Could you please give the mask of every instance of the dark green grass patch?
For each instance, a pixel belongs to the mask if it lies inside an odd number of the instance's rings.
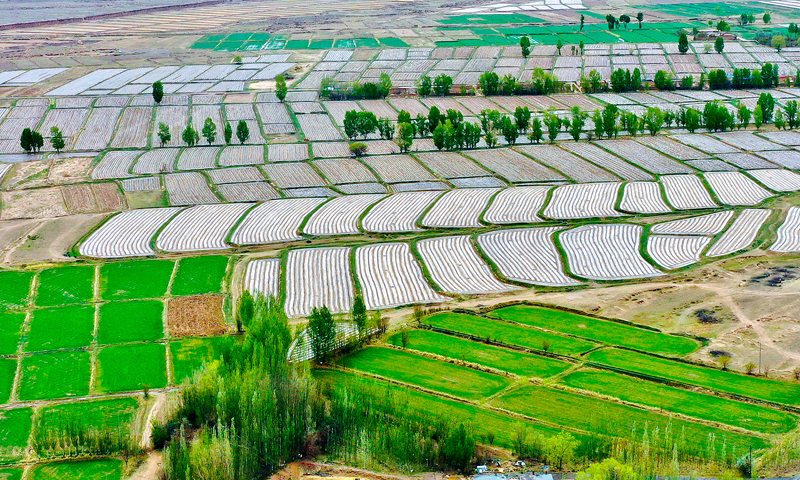
[[[165,346],[157,343],[146,343],[103,348],[98,355],[99,365],[97,383],[98,391],[105,392],[133,391],[142,389],[146,386],[150,388],[161,388],[167,385]]]
[[[630,351],[614,349],[602,349],[587,355],[588,360],[622,369],[703,387],[713,390],[789,405],[800,405],[800,383],[792,383],[756,377],[673,361]]]
[[[17,351],[26,315],[23,313],[0,313],[0,355],[15,355]]]
[[[0,403],[6,403],[9,399],[13,388],[13,384],[17,365],[17,359],[0,358]]]
[[[362,350],[341,360],[342,366],[378,375],[472,400],[479,400],[495,394],[508,386],[511,382],[507,378],[436,360],[393,349],[372,347]]]
[[[648,435],[653,435],[650,445],[658,445],[663,438],[656,438],[653,432],[657,429],[662,437],[667,430],[675,433],[674,438],[683,437],[687,447],[704,457],[709,441],[709,437],[716,437],[716,449],[722,448],[724,441],[727,449],[736,459],[751,446],[755,449],[762,448],[769,444],[765,439],[735,433],[722,431],[718,428],[673,418],[633,407],[545,387],[530,385],[524,385],[498,397],[491,402],[495,406],[551,422],[559,425],[572,427],[588,432],[606,432],[611,435],[641,441],[645,425],[648,430]],[[672,441],[668,448],[672,450]]]
[[[212,337],[208,338],[189,338],[178,341],[171,342],[169,346],[173,363],[174,381],[177,385],[185,379],[189,377],[202,366],[204,362],[210,361],[218,357],[220,349],[223,345],[231,340],[230,337]]]
[[[723,398],[641,380],[612,372],[593,370],[584,370],[569,374],[562,379],[562,383],[577,388],[596,392],[634,403],[659,408],[697,418],[731,425],[758,432],[771,434],[788,432],[797,426],[797,416],[784,412],[757,405],[739,402]]]
[[[376,48],[381,47],[379,43],[376,39],[372,38],[355,38],[354,41],[356,48]]]
[[[75,305],[66,307],[35,310],[33,312],[25,350],[29,352],[85,347],[90,345],[93,337],[95,307],[86,305]]]
[[[333,39],[320,39],[318,40],[312,40],[309,44],[308,49],[329,49],[333,47],[334,41]]]
[[[388,47],[397,48],[405,48],[409,46],[406,42],[399,38],[393,37],[388,37],[386,38],[378,38],[377,40],[383,45]]]
[[[227,256],[199,256],[181,259],[171,291],[172,295],[179,296],[212,293],[218,293],[222,290],[222,285],[229,259]]]
[[[511,324],[505,322],[467,314],[443,313],[426,318],[424,322],[435,327],[488,339],[508,344],[537,350],[542,349],[545,341],[550,343],[549,351],[567,355],[577,354],[589,351],[596,346],[593,342],[559,335],[524,326]]]
[[[681,356],[691,353],[700,346],[698,342],[689,338],[669,335],[659,332],[624,324],[552,309],[523,305],[517,305],[493,311],[490,315],[500,318],[557,332],[573,335],[613,345],[619,345],[654,353]]]
[[[5,468],[0,470],[0,480],[21,480],[24,470],[15,468]]]
[[[100,316],[98,332],[98,344],[115,344],[139,341],[157,340],[163,337],[163,303],[156,300],[113,302],[103,304],[100,308]]]
[[[286,42],[286,43],[284,48],[292,50],[303,49],[308,49],[309,44],[309,40],[290,40]]]
[[[36,304],[40,306],[58,306],[69,304],[87,303],[93,299],[95,267],[91,266],[69,266],[49,269],[42,271],[39,276],[39,284],[37,288]]]
[[[406,348],[440,355],[451,358],[478,364],[523,376],[548,377],[559,373],[569,368],[570,364],[559,360],[528,354],[495,346],[485,344],[426,330],[414,330],[408,333],[408,344]],[[389,342],[398,346],[402,345],[402,332],[390,337]]]
[[[40,439],[45,439],[73,425],[77,425],[87,430],[120,432],[125,437],[128,433],[139,406],[137,400],[132,397],[114,399],[82,402],[45,407],[39,411],[35,432],[35,436]]]
[[[122,464],[121,460],[113,459],[104,459],[100,460],[94,460],[59,462],[46,464],[36,467],[30,476],[31,480],[119,480],[122,475]]]
[[[105,300],[161,298],[166,294],[171,276],[174,268],[174,261],[164,260],[145,260],[102,264],[100,268],[100,297]]]
[[[341,49],[350,49],[355,48],[355,41],[352,39],[342,38],[344,39],[338,39],[335,41],[334,48]]]
[[[24,455],[24,451],[27,445],[32,423],[32,411],[29,407],[20,409],[4,410],[0,411],[0,463],[8,463],[22,459]],[[0,479],[3,478],[2,474],[0,469]]]
[[[20,400],[50,399],[88,395],[91,370],[89,351],[68,351],[43,354],[38,354],[22,358],[22,378],[20,390]]]
[[[17,309],[27,306],[31,281],[33,276],[33,272],[0,271],[0,285],[2,285],[2,293],[0,293],[0,311]]]

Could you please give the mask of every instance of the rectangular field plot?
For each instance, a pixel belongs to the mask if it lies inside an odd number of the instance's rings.
[[[314,307],[327,306],[333,314],[351,311],[354,294],[354,288],[351,278],[351,249],[347,247],[331,247],[329,248],[315,248],[291,250],[288,255],[286,266],[286,297],[284,308],[289,317],[304,317],[310,315]]]
[[[342,366],[370,373],[435,391],[439,391],[470,400],[479,400],[495,394],[509,386],[511,381],[505,377],[487,373],[394,349],[375,347],[371,347],[360,351],[341,360]]]
[[[23,313],[2,313],[0,316],[0,355],[17,355],[18,347],[21,337],[26,315]]]
[[[238,221],[253,204],[242,203],[240,204],[199,205],[187,209],[180,213],[165,227],[156,240],[156,248],[170,252],[184,252],[227,249],[226,239],[230,231]]]
[[[784,150],[788,147],[786,147],[757,136],[754,132],[739,131],[723,132],[714,134],[715,137],[742,150],[751,151]]]
[[[601,319],[564,311],[533,306],[520,305],[507,307],[492,311],[490,315],[506,320],[583,338],[612,345],[618,345],[659,354],[681,356],[687,355],[701,346],[697,341],[684,337],[670,335],[633,325]]]
[[[264,145],[236,145],[224,147],[219,156],[218,165],[222,167],[250,165],[259,165],[264,163]]]
[[[176,167],[179,170],[211,169],[216,168],[217,158],[221,149],[213,147],[195,147],[182,150],[177,160]]]
[[[524,145],[515,147],[517,150],[533,158],[542,163],[555,169],[579,183],[586,182],[615,182],[621,179],[617,176],[610,173],[600,167],[554,145]]]
[[[563,185],[556,187],[548,204],[543,211],[543,215],[555,219],[565,219],[603,217],[610,217],[622,215],[614,208],[617,201],[620,183],[588,183],[584,184]]]
[[[733,221],[728,229],[717,240],[706,253],[706,256],[713,257],[730,254],[748,247],[754,242],[762,226],[771,215],[771,211],[766,209],[746,209],[740,213],[738,217]]]
[[[354,234],[360,233],[358,222],[362,215],[369,207],[386,196],[379,194],[363,194],[338,197],[327,202],[314,212],[303,227],[303,233],[310,235],[323,236]]]
[[[183,144],[181,134],[188,124],[189,112],[189,106],[160,106],[156,108],[155,116],[151,138],[152,145],[160,145],[160,140],[157,134],[160,122],[168,126],[172,136],[171,140],[168,144],[179,145]]]
[[[636,139],[639,142],[674,158],[685,161],[689,160],[704,159],[710,157],[700,151],[681,143],[666,136],[657,135],[655,136],[643,136]]]
[[[111,151],[105,154],[100,161],[95,167],[92,172],[92,178],[96,180],[111,179],[128,178],[134,176],[130,171],[136,159],[143,151],[133,151],[127,150],[125,151]]]
[[[148,174],[153,174],[173,172],[174,168],[180,149],[174,148],[164,148],[146,151],[138,157],[134,165],[131,169],[132,173],[145,175]]]
[[[394,194],[374,205],[363,219],[362,228],[368,232],[385,233],[423,231],[417,225],[417,220],[442,193],[438,191],[419,191],[417,192],[403,192]]]
[[[201,173],[197,172],[184,172],[165,175],[164,180],[171,205],[186,205],[209,204],[219,203],[221,201],[209,186],[205,176]]]
[[[707,247],[711,240],[710,238],[701,236],[661,235],[650,235],[647,240],[647,251],[651,258],[660,266],[666,269],[675,269],[687,266],[699,262],[702,251]]]
[[[99,312],[98,343],[102,345],[158,340],[164,336],[164,330],[162,318],[164,307],[162,301],[152,300],[130,301],[106,303],[100,306]]]
[[[464,156],[454,152],[429,152],[427,153],[416,153],[415,156],[425,165],[439,176],[445,178],[479,177],[491,175],[489,171],[480,166],[473,161]]]
[[[113,392],[142,390],[146,386],[150,388],[161,388],[167,386],[166,365],[166,346],[158,343],[144,343],[103,348],[98,354],[97,391],[102,392]]]
[[[622,198],[620,204],[620,209],[623,211],[637,213],[666,213],[672,210],[666,203],[662,197],[661,185],[657,182],[638,181],[629,183],[624,186]]]
[[[297,116],[297,122],[304,135],[306,140],[311,141],[331,141],[343,139],[343,136],[333,124],[327,114],[306,114]]]
[[[714,208],[719,207],[713,199],[700,178],[694,175],[664,175],[660,179],[664,188],[666,199],[672,207],[678,210],[684,210]]]
[[[166,294],[170,279],[175,265],[175,261],[163,260],[141,260],[136,261],[105,263],[100,266],[100,297],[105,300],[138,299],[160,298]]]
[[[421,225],[431,228],[446,228],[481,227],[480,217],[493,195],[500,190],[489,188],[477,188],[475,189],[466,189],[452,190],[446,193],[430,208],[421,221]]]
[[[5,403],[9,400],[13,389],[17,367],[17,360],[10,358],[0,358],[0,402]]]
[[[763,188],[743,174],[739,172],[705,172],[704,177],[721,203],[728,205],[756,205],[773,196],[770,192]]]
[[[308,146],[304,144],[271,144],[268,149],[268,160],[271,162],[290,162],[307,160],[309,156]]]
[[[93,338],[94,322],[94,306],[72,305],[58,308],[39,309],[34,311],[32,315],[25,348],[26,352],[48,351],[62,349],[71,349],[87,347],[91,344]]]
[[[723,230],[733,216],[734,211],[723,211],[715,213],[655,224],[650,229],[650,233],[663,234],[705,235],[715,235],[723,231]]]
[[[483,217],[484,221],[494,224],[514,224],[535,223],[543,220],[537,215],[544,205],[551,187],[543,186],[521,186],[501,190],[492,200]]]
[[[31,408],[17,408],[13,409],[5,410],[0,421],[0,462],[4,463],[9,463],[14,462],[23,458],[28,442],[31,431],[32,425],[33,412]],[[22,470],[19,470],[20,475],[15,477],[12,470],[0,470],[0,475],[10,474],[3,479],[12,480],[17,480],[21,479]]]
[[[38,465],[31,470],[30,478],[37,480],[44,480],[70,478],[77,478],[96,479],[105,478],[114,479],[121,478],[122,474],[122,461],[118,459],[101,459],[97,460],[86,460],[76,461],[54,462]]]
[[[0,311],[14,310],[23,307],[27,305],[31,286],[31,281],[34,274],[31,272],[7,271],[0,271],[0,282],[3,286],[3,292],[0,298]]]
[[[361,285],[366,307],[371,310],[420,303],[440,303],[450,299],[438,294],[428,285],[421,268],[412,255],[409,245],[405,243],[386,243],[363,246],[356,249],[355,254],[355,262],[356,272]]]
[[[757,155],[765,158],[773,163],[788,169],[800,169],[800,152],[793,150],[786,151],[767,151],[757,152]]]
[[[95,108],[91,112],[83,130],[76,140],[73,148],[76,150],[100,150],[106,148],[114,134],[117,120],[122,112],[122,108]]]
[[[409,182],[436,180],[436,177],[427,170],[417,161],[412,157],[408,155],[387,155],[383,156],[369,156],[362,159],[382,179],[388,183]]]
[[[39,276],[39,285],[37,289],[36,304],[40,306],[58,306],[68,304],[85,303],[93,299],[93,286],[95,267],[89,266],[69,266],[67,267],[53,268],[42,271]]]
[[[364,182],[378,182],[378,180],[369,168],[354,158],[335,158],[329,159],[317,160],[313,162],[314,166],[319,169],[331,184],[363,183]]]
[[[800,190],[800,175],[791,171],[779,169],[761,169],[757,170],[749,170],[745,172],[771,190],[778,192],[788,192]]]
[[[717,139],[703,134],[679,134],[677,135],[673,135],[672,138],[682,143],[703,151],[710,154],[735,153],[741,152],[740,150]]]
[[[202,256],[181,259],[170,292],[174,296],[219,293],[222,289],[222,284],[226,274],[229,258],[224,256]]]
[[[117,131],[110,145],[113,148],[143,148],[148,146],[151,120],[153,115],[153,107],[130,107],[125,109],[120,118]]]
[[[270,297],[278,298],[280,292],[281,260],[278,258],[268,258],[266,259],[258,259],[248,262],[244,280],[244,289],[248,291],[255,297],[259,295]]]
[[[169,347],[173,366],[174,384],[178,385],[193,375],[195,371],[199,370],[205,362],[209,362],[219,357],[219,351],[221,346],[229,341],[229,337],[213,337],[209,338],[188,338],[177,341],[170,342]]]
[[[229,202],[254,202],[280,198],[280,195],[275,188],[265,181],[258,181],[256,182],[244,182],[218,185],[217,188],[221,195]]]
[[[89,392],[89,384],[91,371],[90,358],[90,353],[86,351],[67,351],[65,352],[45,353],[24,357],[22,361],[22,377],[19,394],[20,401],[62,398],[70,396],[86,396]]]
[[[691,173],[695,171],[687,166],[677,161],[667,157],[650,148],[631,140],[625,139],[623,140],[601,140],[596,142],[597,145],[610,151],[626,160],[639,166],[645,170],[658,175],[685,173]]]
[[[264,166],[263,169],[271,181],[279,188],[294,188],[323,186],[327,184],[323,178],[308,163],[301,162],[297,163],[291,163],[269,164]]]
[[[586,352],[597,346],[594,342],[572,337],[567,337],[538,329],[483,317],[459,313],[439,313],[427,318],[422,321],[435,328],[468,335],[481,339],[489,338],[493,341],[508,345],[512,345],[538,351],[543,350],[544,344],[550,344],[549,351],[565,355],[571,355]]]
[[[560,181],[564,181],[568,179],[554,170],[539,163],[519,153],[509,149],[495,149],[491,150],[474,150],[464,153],[486,168],[493,171],[506,180],[513,183],[518,182]]]
[[[302,238],[299,234],[299,228],[305,218],[326,199],[320,198],[300,198],[296,199],[284,199],[268,201],[256,207],[248,213],[233,233],[231,239],[231,243],[237,245],[250,245],[274,243],[298,240]]]
[[[659,276],[664,274],[652,266],[642,257],[639,248],[643,227],[627,224],[584,225],[561,233],[559,239],[566,254],[568,266],[571,272],[580,277],[596,280],[610,280],[640,278]]]
[[[683,363],[635,352],[616,349],[603,349],[589,354],[586,360],[658,378],[663,378],[681,383],[700,386],[712,390],[789,405],[798,405],[800,401],[800,384],[744,375],[708,367]]]
[[[156,255],[150,243],[153,237],[159,229],[181,210],[180,208],[153,208],[147,209],[133,210],[121,213],[112,217],[93,233],[79,247],[80,255],[99,258],[119,258]]]

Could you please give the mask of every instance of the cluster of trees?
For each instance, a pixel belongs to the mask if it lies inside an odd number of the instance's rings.
[[[215,142],[217,134],[217,126],[211,117],[205,119],[203,127],[199,133],[190,122],[181,133],[181,138],[190,148],[200,143],[200,135],[206,140],[209,145]],[[165,146],[172,140],[172,136],[169,125],[162,122],[158,125],[157,137],[158,135],[161,147]],[[250,135],[249,127],[244,120],[240,120],[237,125],[236,130],[236,136],[242,145],[249,139]],[[230,144],[233,137],[233,127],[228,122],[223,129],[223,137],[226,144]]]
[[[628,92],[633,91],[637,91],[642,89],[642,80],[640,68],[635,68],[632,72],[627,69],[617,69],[612,72],[610,79],[612,91],[616,93]]]
[[[321,86],[321,97],[333,100],[382,99],[389,95],[392,87],[392,83],[389,75],[384,73],[380,75],[378,83],[370,82],[338,82],[331,78],[323,78]]]
[[[558,80],[556,76],[546,72],[542,68],[537,68],[532,73],[531,82],[519,82],[513,75],[507,75],[501,78],[496,72],[484,72],[479,79],[482,93],[486,96],[501,95],[546,95],[560,92],[563,88],[563,83]]]
[[[351,141],[358,137],[366,138],[369,135],[378,131],[382,139],[392,140],[394,136],[394,127],[388,118],[377,118],[372,112],[366,111],[361,111],[351,110],[346,112],[344,120],[344,125],[345,133]]]
[[[629,15],[625,14],[620,15],[618,18],[611,14],[607,14],[605,18],[608,25],[609,30],[615,29],[615,28],[619,29],[621,24],[626,30],[628,25],[631,21],[631,17]],[[639,29],[641,29],[644,16],[643,12],[638,12],[636,16],[638,23]],[[582,15],[581,22],[581,29],[582,29],[584,20]]]
[[[428,75],[423,75],[418,82],[418,94],[421,96],[431,96],[429,95],[444,96],[449,95],[453,84],[453,80],[451,76],[444,74],[440,74],[435,79],[431,79]]]
[[[745,68],[735,68],[730,79],[725,71],[721,70],[712,70],[708,76],[709,89],[724,89],[732,86],[735,88],[767,88],[778,87],[780,80],[778,64],[765,63],[761,70],[752,70]]]
[[[27,153],[34,153],[39,152],[44,145],[44,139],[39,132],[26,127],[21,133],[20,144],[23,149]],[[63,148],[62,144],[61,148]]]

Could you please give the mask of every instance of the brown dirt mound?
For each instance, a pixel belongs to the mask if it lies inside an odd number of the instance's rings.
[[[174,337],[183,337],[188,336],[195,337],[214,336],[226,333],[226,326],[224,322],[223,309],[224,296],[218,295],[194,295],[170,299],[168,303],[168,324],[170,335]]]

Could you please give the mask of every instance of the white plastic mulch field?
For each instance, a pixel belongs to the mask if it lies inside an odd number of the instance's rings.
[[[800,190],[800,175],[792,171],[780,169],[759,169],[757,170],[749,170],[745,172],[751,176],[771,190],[779,192],[788,192]]]
[[[710,235],[715,235],[723,231],[723,230],[733,216],[735,211],[729,210],[710,214],[659,223],[652,226],[650,232],[656,234]]]
[[[302,317],[311,315],[313,307],[327,306],[332,313],[343,313],[351,310],[354,293],[351,271],[351,249],[347,247],[327,247],[325,248],[315,248],[297,249],[289,251],[286,263],[286,296],[284,308],[289,317]]]
[[[170,203],[174,205],[192,205],[218,203],[221,201],[209,186],[205,177],[202,173],[196,172],[184,172],[180,173],[175,173],[164,176],[165,185],[169,196]]]
[[[90,236],[79,248],[80,255],[101,258],[117,258],[156,255],[151,245],[151,240],[158,230],[171,218],[182,209],[177,207],[132,210],[120,213],[112,217],[94,232]]]
[[[259,259],[250,261],[247,265],[244,281],[244,288],[254,296],[263,295],[267,297],[271,296],[276,299],[279,295],[280,279],[280,272],[281,264],[280,259],[274,258],[268,259]]]
[[[550,201],[543,211],[544,216],[556,219],[568,219],[618,216],[623,215],[615,209],[620,183],[612,183],[591,183],[564,185],[555,188]]]
[[[702,181],[696,175],[663,175],[660,179],[664,188],[667,201],[677,210],[691,209],[715,208],[719,206],[712,198]]]
[[[701,253],[711,241],[710,237],[700,236],[676,235],[650,235],[647,240],[647,252],[657,264],[666,269],[676,269],[690,265],[699,261]]]
[[[514,224],[535,223],[543,220],[537,215],[544,205],[551,187],[547,186],[522,186],[504,189],[495,196],[484,215],[484,221],[493,224]]]
[[[495,172],[500,176],[511,182],[563,181],[568,180],[562,174],[529,158],[515,151],[508,149],[493,149],[489,150],[473,150],[463,153],[476,161],[481,165]]]
[[[423,229],[417,226],[417,221],[429,206],[443,194],[439,191],[413,191],[396,193],[382,200],[373,206],[362,221],[362,227],[366,232],[385,233],[391,233],[423,231]]]
[[[355,234],[360,233],[358,222],[366,209],[383,198],[382,194],[363,194],[338,197],[333,199],[326,203],[312,214],[303,228],[303,232],[310,235],[327,236]]]
[[[578,183],[585,182],[615,182],[620,180],[620,178],[590,162],[583,159],[555,145],[522,145],[515,148],[523,153],[528,155],[540,162],[553,168],[566,175]]]
[[[92,179],[99,180],[121,178],[128,178],[134,176],[130,171],[136,159],[143,151],[136,151],[126,150],[124,151],[109,151],[101,160],[92,171]]]
[[[499,190],[495,188],[476,188],[474,189],[461,189],[448,191],[432,206],[421,221],[422,226],[434,228],[449,228],[478,227],[482,226],[480,219],[481,214],[494,194]]]
[[[629,183],[624,186],[623,195],[620,204],[620,209],[627,212],[651,214],[660,213],[666,213],[672,210],[663,199],[660,184],[657,182],[638,181]]]
[[[168,252],[188,252],[227,249],[226,239],[230,231],[246,211],[255,204],[243,203],[234,204],[199,205],[186,209],[179,214],[165,227],[156,240],[156,248]]]
[[[627,224],[604,224],[602,225],[587,225],[560,232],[559,239],[566,254],[568,266],[571,272],[580,277],[596,280],[613,280],[643,278],[663,275],[663,273],[648,263],[642,256],[639,250],[642,226]]]
[[[249,212],[233,233],[230,240],[233,245],[256,245],[292,241],[301,239],[299,228],[305,218],[326,199],[322,198],[298,198],[296,199],[281,199],[264,202]]]
[[[730,226],[708,250],[705,256],[712,257],[727,255],[746,248],[754,242],[762,226],[771,215],[771,211],[767,209],[746,209],[740,213]]]
[[[773,196],[771,193],[740,172],[705,172],[704,177],[721,203],[728,205],[756,205]]]
[[[769,248],[769,250],[779,252],[796,252],[800,251],[800,207],[790,207],[787,211],[785,219],[777,230],[777,239]]]

